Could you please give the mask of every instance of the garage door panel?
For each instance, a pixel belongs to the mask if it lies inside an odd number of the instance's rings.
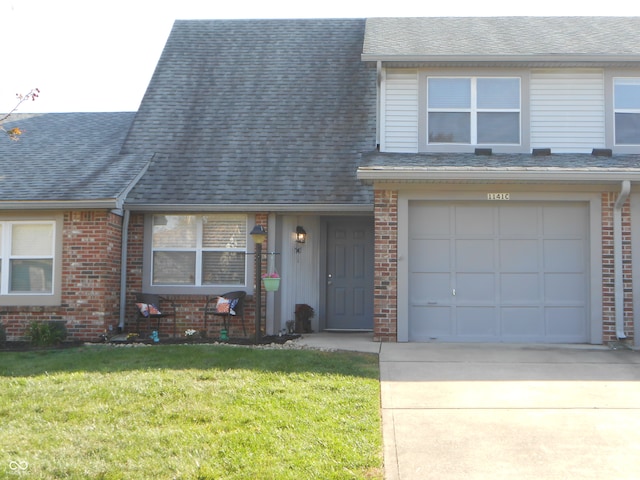
[[[550,206],[544,206],[542,209],[542,224],[544,236],[569,235],[575,235],[576,232],[580,232],[584,229],[584,225],[588,223],[588,211],[580,205],[569,203],[565,205],[557,204]]]
[[[578,307],[549,307],[545,309],[546,330],[548,336],[556,338],[559,342],[563,341],[568,342],[585,342],[588,340],[587,329],[587,324],[585,320],[586,313],[584,308]]]
[[[421,306],[411,308],[412,320],[409,333],[411,339],[415,341],[427,341],[434,338],[449,337],[453,336],[453,323],[451,317],[451,310],[449,307],[435,306]]]
[[[497,338],[498,332],[496,318],[496,309],[493,307],[477,307],[469,308],[461,307],[456,309],[456,313],[457,329],[456,334],[462,337],[484,337],[488,340]]]
[[[567,239],[565,240],[544,240],[544,267],[545,271],[554,272],[584,272],[584,256],[583,243],[581,239]]]
[[[538,272],[540,267],[538,257],[538,242],[535,240],[513,239],[499,241],[500,259],[500,270],[503,272]]]
[[[459,240],[455,242],[455,270],[461,272],[493,272],[495,269],[493,240],[470,240]]]
[[[493,305],[495,297],[495,274],[491,273],[464,273],[456,275],[456,284],[455,288],[456,294],[456,301],[459,305],[463,305],[471,303],[477,305],[484,305],[488,304]]]
[[[444,302],[449,303],[451,298],[451,274],[448,272],[444,273],[416,273],[411,276],[410,287],[410,301],[414,304],[426,304],[430,302],[436,302],[440,303]]]
[[[503,305],[506,304],[512,305],[517,304],[539,305],[541,298],[540,294],[539,277],[538,273],[523,273],[521,274],[502,274],[500,277],[500,296]]]
[[[539,307],[519,307],[515,308],[501,308],[501,332],[504,337],[509,337],[514,341],[521,341],[530,338],[543,338],[545,330],[544,323]]]
[[[489,206],[461,206],[456,209],[455,216],[455,235],[492,235],[494,228],[494,219],[493,208]]]
[[[415,207],[411,209],[409,214],[410,236],[413,238],[423,238],[435,235],[447,235],[451,232],[450,217],[450,209],[444,205],[429,205],[425,202],[416,202]],[[429,208],[424,208],[426,206]]]
[[[499,212],[499,231],[500,235],[535,236],[538,229],[538,208],[533,206],[522,206],[516,209],[508,208],[502,208]]]
[[[586,287],[585,282],[585,276],[581,274],[561,273],[555,274],[545,274],[545,302],[550,303],[569,305],[584,305],[584,292]]]
[[[438,239],[434,240],[420,239],[411,241],[410,255],[413,260],[412,267],[414,271],[425,272],[451,272],[450,251],[451,246],[449,240]]]

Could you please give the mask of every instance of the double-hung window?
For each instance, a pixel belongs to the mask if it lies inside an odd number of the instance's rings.
[[[56,232],[56,225],[54,221],[0,221],[0,295],[52,295],[54,290],[54,259]]]
[[[615,122],[615,145],[640,145],[640,78],[616,78],[614,81],[614,100]]]
[[[192,215],[152,215],[152,239],[151,284],[158,286],[244,286],[246,282],[247,219],[245,215],[227,214]]]
[[[427,82],[427,108],[428,144],[468,144],[472,145],[520,144],[520,122],[521,108],[520,79],[516,77],[428,77]]]

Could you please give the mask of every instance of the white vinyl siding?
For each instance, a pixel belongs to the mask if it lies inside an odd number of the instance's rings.
[[[531,148],[551,148],[553,153],[590,153],[592,148],[605,148],[605,123],[604,78],[603,72],[598,70],[577,72],[563,71],[552,72],[548,71],[532,71],[530,92],[531,104]]]
[[[417,71],[399,71],[387,70],[383,84],[382,93],[381,151],[389,152],[414,153],[418,151],[418,112],[419,108],[418,95],[418,78]]]

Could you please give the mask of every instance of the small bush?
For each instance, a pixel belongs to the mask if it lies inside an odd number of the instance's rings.
[[[67,338],[67,330],[64,322],[56,321],[48,321],[46,322],[31,322],[27,331],[27,337],[32,345],[37,346],[51,346],[59,344]]]
[[[0,323],[0,346],[4,346],[6,343],[6,330],[3,324]]]

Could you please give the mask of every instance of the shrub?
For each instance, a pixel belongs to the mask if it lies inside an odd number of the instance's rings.
[[[0,323],[0,346],[4,346],[6,342],[6,330],[3,324]]]
[[[59,344],[67,338],[67,330],[64,322],[58,321],[48,321],[46,322],[31,322],[27,331],[27,337],[32,345],[37,346],[50,346]]]

